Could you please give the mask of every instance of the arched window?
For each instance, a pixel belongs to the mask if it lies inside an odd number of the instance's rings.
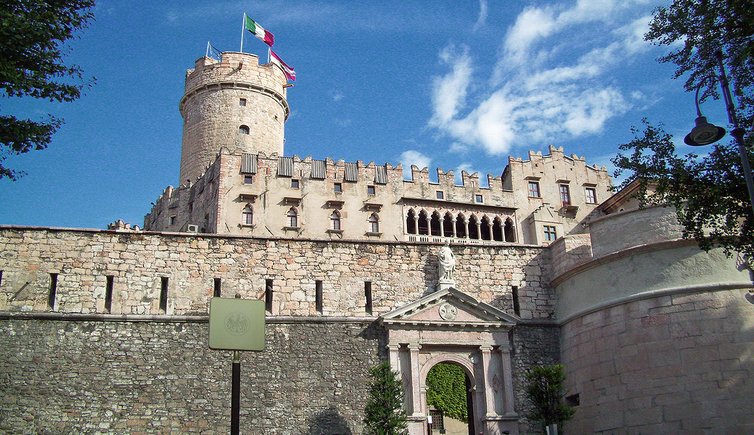
[[[506,242],[515,242],[516,240],[515,234],[515,230],[512,219],[511,218],[507,218],[504,227],[504,237]]]
[[[504,240],[503,235],[503,228],[502,221],[499,217],[495,217],[493,221],[492,232],[493,236],[493,240],[498,241],[502,241]]]
[[[491,227],[489,218],[485,215],[486,216],[483,216],[481,220],[480,231],[480,238],[483,240],[491,240]]]
[[[443,220],[442,225],[444,233],[444,237],[452,237],[454,232],[453,231],[453,218],[449,211],[444,216]]]
[[[420,210],[417,224],[418,228],[418,235],[429,235],[429,223],[426,211],[424,210]]]
[[[416,234],[416,217],[415,213],[413,209],[409,209],[406,219],[406,233],[411,234]]]
[[[245,135],[249,135],[250,133],[250,129],[249,127],[245,125],[241,125],[240,127],[239,125],[239,134]]]
[[[287,226],[291,228],[297,228],[298,226],[298,216],[297,212],[295,208],[291,208],[287,213]]]
[[[467,237],[466,222],[465,216],[461,213],[460,212],[457,216],[456,221],[456,237],[461,238],[465,238]]]
[[[436,211],[432,213],[432,214],[430,222],[430,231],[431,235],[436,236],[440,236],[441,234],[441,220],[439,212]]]
[[[369,224],[369,231],[372,233],[379,233],[379,218],[376,213],[372,213],[369,218],[368,220]]]
[[[341,218],[340,214],[337,210],[332,212],[330,216],[331,222],[331,229],[335,231],[340,231],[341,229]]]
[[[250,204],[247,204],[243,210],[242,213],[242,224],[245,225],[249,225],[247,226],[253,225],[253,210]]]
[[[468,222],[468,231],[469,235],[467,236],[471,239],[480,239],[479,235],[478,220],[475,215],[471,215]]]

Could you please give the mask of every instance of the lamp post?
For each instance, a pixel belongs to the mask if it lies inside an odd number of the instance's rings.
[[[736,140],[743,168],[744,176],[746,182],[753,214],[754,216],[754,181],[746,147],[744,140],[744,129],[739,126],[735,110],[723,61],[722,51],[718,50],[716,54],[720,71],[720,76],[714,75],[708,77],[719,80],[730,124],[733,125],[733,129],[730,133]],[[695,100],[697,112],[697,117],[695,121],[695,126],[691,131],[684,139],[685,143],[692,146],[702,146],[711,144],[718,141],[726,134],[724,129],[708,122],[706,118],[702,114],[699,105],[699,91],[706,80],[703,80],[696,89],[696,93]]]

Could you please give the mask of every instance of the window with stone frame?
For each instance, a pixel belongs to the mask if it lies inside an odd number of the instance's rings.
[[[341,231],[341,216],[340,214],[337,210],[332,212],[330,216],[331,224],[331,230],[336,231]]]
[[[334,193],[341,193],[343,192],[342,183],[334,183]]]
[[[298,214],[296,209],[294,208],[290,208],[286,215],[287,219],[287,227],[292,228],[298,228]]]
[[[563,206],[566,206],[571,205],[571,202],[569,186],[566,184],[559,184],[559,189],[560,199],[562,203]]]
[[[444,192],[440,190],[436,191],[436,199],[441,200],[445,199],[444,198]]]
[[[372,185],[368,186],[367,187],[367,195],[370,196],[375,196],[376,192],[376,187]]]
[[[555,226],[545,225],[542,227],[544,228],[544,232],[545,240],[548,241],[553,241],[557,239],[557,235],[556,228]]]
[[[593,187],[585,187],[585,193],[586,203],[591,204],[596,204],[597,202],[596,193],[596,189]]]
[[[251,205],[247,204],[244,208],[242,212],[242,225],[247,226],[252,226],[253,224],[253,209]]]
[[[372,213],[369,218],[368,220],[369,224],[369,232],[372,233],[379,233],[379,218],[377,214],[376,213]]]
[[[530,181],[532,180],[528,181],[528,196],[532,198],[539,198],[541,197],[540,190],[540,186],[538,181]]]
[[[299,189],[300,185],[300,181],[297,179],[291,179],[291,188],[294,189]]]

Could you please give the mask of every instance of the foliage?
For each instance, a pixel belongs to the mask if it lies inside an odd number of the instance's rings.
[[[82,71],[77,65],[67,66],[62,63],[62,44],[73,37],[76,31],[86,27],[93,16],[91,10],[95,0],[5,0],[0,11],[0,93],[7,97],[31,97],[57,102],[69,102],[79,98],[84,85],[78,83],[82,78]],[[21,174],[2,164],[8,156],[46,148],[62,121],[50,114],[45,122],[21,119],[11,115],[0,115],[0,178],[6,177],[15,180]]]
[[[428,405],[440,410],[447,416],[464,422],[468,422],[467,405],[467,397],[466,376],[462,367],[456,364],[446,363],[440,363],[431,368],[428,374],[426,383],[427,387],[426,399]]]
[[[620,150],[630,152],[626,155],[620,153],[612,160],[618,169],[618,175],[622,171],[631,171],[631,175],[627,178],[622,187],[635,181],[639,183],[638,195],[642,204],[664,204],[676,207],[679,221],[684,227],[683,237],[693,237],[702,249],[707,250],[716,245],[722,247],[729,255],[739,251],[754,259],[754,220],[746,186],[743,180],[741,163],[737,151],[731,147],[714,147],[709,155],[701,159],[692,153],[678,158],[670,135],[665,132],[662,126],[654,126],[644,119],[644,131],[632,128],[635,138],[631,142],[620,145]]]
[[[366,427],[366,433],[374,435],[394,435],[406,433],[406,415],[403,409],[403,389],[400,381],[390,367],[389,362],[384,362],[370,369],[371,380],[369,390],[369,398],[365,408],[365,417],[363,421]]]
[[[664,204],[677,207],[679,221],[684,227],[684,237],[696,239],[702,249],[708,250],[714,246],[721,246],[729,256],[739,251],[754,259],[754,221],[737,144],[733,142],[717,144],[701,151],[709,154],[702,157],[692,154],[679,157],[669,135],[663,129],[662,125],[655,127],[645,119],[643,132],[633,127],[634,140],[619,147],[622,152],[613,161],[617,168],[616,176],[628,173],[628,178],[620,187],[624,187],[633,182],[639,183],[639,198],[642,204]],[[645,39],[659,45],[669,46],[670,51],[658,60],[676,64],[675,78],[686,76],[684,86],[687,91],[694,91],[701,85],[701,100],[719,97],[719,82],[710,78],[720,73],[716,52],[721,51],[725,67],[728,71],[737,106],[733,107],[740,126],[748,133],[747,141],[749,162],[754,161],[754,154],[751,150],[754,119],[754,2],[750,0],[676,0],[669,6],[656,9]],[[656,187],[652,193],[647,188],[650,184]]]
[[[541,422],[545,425],[555,424],[559,424],[570,419],[574,413],[574,409],[563,403],[565,373],[564,366],[560,364],[532,367],[526,375],[528,383],[526,390],[527,396],[535,408],[528,416],[530,419]]]

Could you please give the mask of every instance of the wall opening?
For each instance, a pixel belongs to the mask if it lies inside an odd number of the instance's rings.
[[[520,316],[520,309],[519,298],[518,287],[516,286],[512,286],[512,292],[513,306],[514,314],[518,316]]]
[[[105,294],[104,309],[106,313],[111,313],[112,309],[112,300],[114,284],[114,276],[108,275],[106,278],[106,285]]]
[[[50,273],[50,280],[48,294],[48,306],[51,310],[55,310],[56,297],[57,289],[58,277],[58,273]]]
[[[371,315],[373,311],[372,300],[372,285],[371,281],[365,281],[364,284],[365,306],[366,313]]]
[[[465,370],[461,365],[447,361],[438,363],[428,371],[426,381],[426,400],[427,408],[433,417],[433,433],[442,433],[438,430],[440,425],[446,433],[474,435],[473,393],[472,382]]]
[[[315,307],[317,312],[321,314],[323,311],[323,285],[321,280],[315,280]]]
[[[159,302],[159,308],[161,312],[166,313],[167,311],[168,287],[168,277],[161,277],[161,286]]]
[[[265,310],[270,313],[272,313],[273,299],[273,279],[265,279]]]
[[[221,297],[221,286],[222,288],[221,278],[214,278],[214,291],[213,293],[214,297]]]

